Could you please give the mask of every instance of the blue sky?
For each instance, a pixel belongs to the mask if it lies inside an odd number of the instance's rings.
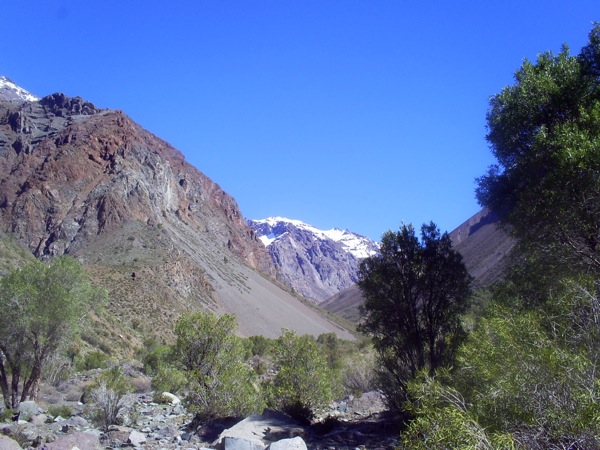
[[[534,61],[538,53],[549,50],[557,53],[565,42],[576,54],[585,43],[593,21],[600,21],[598,1],[540,1],[508,0],[436,1],[432,0],[360,1],[268,1],[184,0],[178,1],[0,0],[3,39],[0,44],[0,73],[40,97],[56,92],[85,98],[100,107],[120,109],[150,131],[177,147],[188,161],[235,197],[245,217],[258,219],[276,215],[301,220],[323,229],[342,227],[378,240],[386,229],[396,230],[404,222],[419,225],[432,220],[444,231],[451,231],[480,209],[474,197],[475,180],[493,161],[485,137],[485,119],[489,97],[513,82],[513,75],[525,57]]]

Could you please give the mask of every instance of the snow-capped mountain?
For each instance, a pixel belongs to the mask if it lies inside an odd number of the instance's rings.
[[[322,230],[300,221],[279,217],[272,217],[267,219],[247,221],[268,249],[275,264],[279,270],[283,281],[307,298],[318,303],[357,282],[360,260],[378,252],[378,245],[374,241],[346,230],[335,228],[328,230]]]
[[[0,100],[3,100],[13,102],[29,102],[38,101],[39,98],[22,88],[18,86],[13,82],[9,79],[3,76],[0,76]]]

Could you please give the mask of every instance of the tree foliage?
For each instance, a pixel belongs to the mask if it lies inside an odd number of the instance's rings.
[[[437,449],[469,449],[473,450],[514,449],[514,441],[511,435],[505,432],[495,433],[485,429],[478,421],[476,416],[463,396],[458,390],[446,383],[452,377],[447,370],[442,369],[434,378],[425,373],[408,383],[408,395],[410,399],[408,407],[415,416],[402,435],[403,448],[416,450]]]
[[[254,371],[244,363],[244,348],[241,339],[235,335],[236,323],[235,316],[227,314],[218,317],[207,311],[183,315],[178,321],[175,328],[176,342],[173,348],[173,355],[175,360],[186,374],[189,381],[186,403],[189,411],[195,414],[197,419],[205,421],[219,417],[238,416],[260,411],[263,405],[259,387],[256,381]]]
[[[564,287],[559,294],[549,296],[541,307],[528,310],[510,308],[498,303],[492,305],[460,348],[452,371],[439,370],[434,377],[423,374],[407,386],[410,409],[415,415],[403,436],[406,448],[579,448],[600,449],[599,431],[600,427],[600,384],[597,377],[600,342],[600,299],[595,293],[593,280],[580,279],[564,281]]]
[[[491,100],[487,117],[488,129],[487,137],[497,161],[478,182],[477,196],[480,203],[499,213],[508,230],[516,236],[527,253],[534,255],[539,262],[549,261],[552,269],[567,273],[577,269],[600,271],[600,24],[596,24],[590,34],[588,44],[578,56],[571,55],[566,45],[557,56],[549,52],[539,55],[536,64],[526,61],[515,75],[515,84],[505,88]]]
[[[297,336],[292,330],[283,330],[282,335],[277,339],[275,354],[275,365],[277,369],[277,373],[270,386],[269,393],[269,406],[301,420],[308,420],[312,418],[315,409],[324,406],[333,399],[332,390],[332,382],[333,374],[314,339],[309,335]]]
[[[387,232],[383,236],[379,255],[365,259],[361,264],[359,286],[365,298],[365,302],[362,308],[363,320],[361,329],[371,335],[382,366],[383,387],[392,408],[401,410],[405,395],[406,383],[425,368],[432,374],[439,367],[450,363],[465,334],[461,324],[461,314],[466,311],[470,292],[470,278],[459,254],[453,250],[451,240],[447,233],[441,234],[434,223],[421,227],[421,241],[416,235],[412,225],[404,226],[397,232]]]
[[[101,290],[93,288],[79,263],[74,259],[67,257],[60,257],[47,264],[36,261],[14,271],[0,280],[0,308],[2,312],[0,316],[0,384],[6,408],[17,408],[20,402],[30,397],[36,398],[43,369],[49,358],[59,350],[63,344],[70,342],[78,323],[88,306],[93,302],[101,301],[106,294]]]
[[[519,254],[508,281],[495,288],[491,303],[474,322],[474,329],[459,349],[452,372],[440,372],[412,382],[408,388],[412,410],[416,415],[404,435],[405,448],[531,448],[558,449],[573,448],[600,449],[600,383],[597,375],[600,362],[600,290],[599,275],[600,150],[600,27],[597,23],[592,30],[588,44],[577,57],[571,56],[566,46],[557,56],[547,53],[540,55],[535,65],[526,61],[516,75],[516,84],[506,88],[492,100],[488,116],[489,140],[498,162],[479,180],[478,197],[481,203],[499,213],[507,229],[519,239]]]

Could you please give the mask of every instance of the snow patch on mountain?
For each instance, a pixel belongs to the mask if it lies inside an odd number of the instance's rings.
[[[7,100],[13,102],[23,102],[21,101],[31,102],[38,101],[39,98],[22,88],[17,85],[9,79],[3,76],[0,76],[0,99]]]
[[[369,239],[346,230],[335,228],[328,230],[322,230],[301,221],[278,217],[271,217],[263,220],[247,220],[249,225],[268,250],[273,262],[278,269],[280,280],[308,299],[318,303],[324,301],[341,290],[345,289],[358,281],[358,275],[361,260],[378,252],[379,248],[377,244]]]
[[[269,233],[268,235],[264,235],[259,237],[259,238],[263,244],[267,247],[279,237],[273,233]]]
[[[359,259],[364,259],[377,253],[378,249],[378,244],[370,239],[352,232],[338,228],[334,228],[329,230],[322,230],[299,220],[290,219],[282,217],[270,217],[266,219],[256,220],[251,221],[257,224],[266,224],[272,232],[259,236],[264,245],[267,247],[286,233],[285,226],[287,224],[292,225],[297,228],[307,231],[314,235],[318,239],[324,240],[328,239],[335,242],[339,242],[343,248],[354,256]],[[278,234],[276,230],[281,230],[282,232]]]

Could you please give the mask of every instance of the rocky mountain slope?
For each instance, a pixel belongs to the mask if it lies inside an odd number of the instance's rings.
[[[317,303],[322,302],[336,293],[356,283],[360,260],[377,252],[378,248],[376,243],[367,238],[348,231],[335,228],[331,230],[321,230],[300,221],[277,217],[247,221],[267,248],[275,265],[279,270],[281,280],[305,297]]]
[[[484,208],[455,229],[450,234],[455,249],[460,252],[467,268],[474,279],[473,285],[475,289],[488,286],[501,279],[507,263],[509,254],[515,243],[514,239],[510,237],[498,227],[498,217]],[[323,302],[320,306],[329,311],[355,323],[360,320],[359,308],[364,301],[357,285],[353,285]]]
[[[499,226],[499,218],[487,209],[483,209],[470,218],[450,233],[454,247],[463,257],[466,266],[469,272],[474,279],[474,288],[486,287],[501,279],[506,268],[509,254],[516,242],[513,238],[507,235]]]
[[[120,341],[123,347],[135,347],[148,333],[165,340],[180,312],[197,308],[209,309],[218,313],[229,312],[238,315],[240,334],[275,336],[285,327],[312,334],[333,331],[344,337],[351,337],[348,333],[330,322],[273,281],[276,270],[266,250],[252,229],[245,222],[236,202],[215,183],[185,161],[183,155],[167,143],[143,129],[120,111],[104,110],[78,97],[70,98],[60,93],[35,100],[21,92],[21,98],[9,95],[14,89],[0,91],[0,231],[8,234],[37,257],[46,258],[66,253],[81,259],[92,278],[109,290],[110,303],[96,320],[112,324],[101,328],[106,342]]]

